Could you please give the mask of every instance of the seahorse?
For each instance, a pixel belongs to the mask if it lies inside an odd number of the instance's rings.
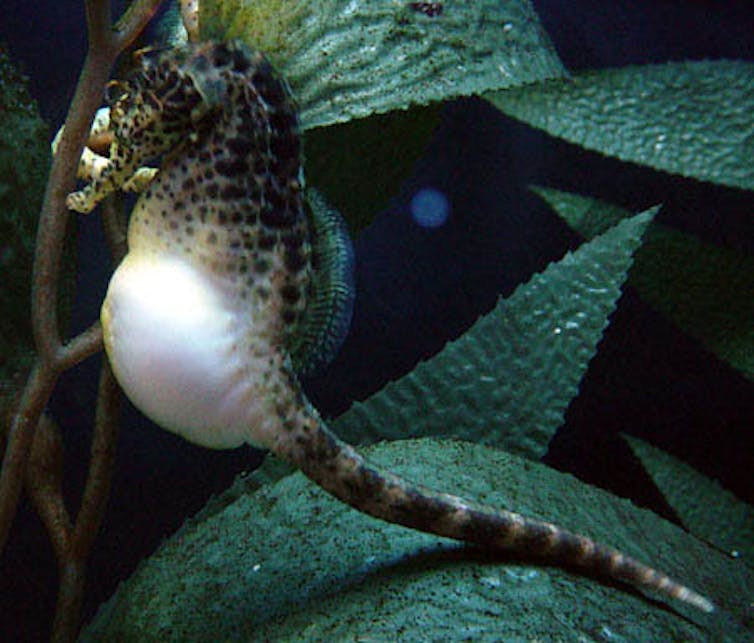
[[[128,228],[128,253],[112,276],[101,314],[106,352],[118,381],[132,402],[159,425],[207,448],[231,448],[246,443],[271,451],[301,469],[314,482],[345,503],[376,518],[469,543],[545,559],[552,564],[580,568],[682,601],[709,613],[715,605],[699,593],[619,551],[555,525],[505,509],[487,508],[463,498],[430,490],[373,465],[330,431],[302,390],[298,376],[331,360],[347,328],[350,308],[349,255],[346,227],[318,204],[309,208],[302,170],[302,143],[296,108],[289,87],[262,54],[236,42],[206,42],[143,56],[134,78],[116,85],[119,93],[111,108],[110,126],[114,136],[107,165],[80,191],[68,195],[69,208],[89,212],[104,196],[124,185],[149,159],[161,159],[159,171],[135,204]]]

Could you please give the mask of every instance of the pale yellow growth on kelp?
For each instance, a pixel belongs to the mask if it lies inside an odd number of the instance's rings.
[[[277,66],[290,59],[300,43],[291,36],[304,21],[320,10],[319,4],[300,0],[259,0],[252,2],[245,0],[225,0],[221,2],[201,2],[199,9],[200,34],[203,39],[221,38],[226,39],[238,39],[255,49],[261,51]]]
[[[186,31],[189,42],[198,42],[200,38],[199,25],[199,0],[180,0],[180,4],[181,20]]]

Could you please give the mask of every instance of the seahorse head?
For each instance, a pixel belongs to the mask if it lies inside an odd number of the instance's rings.
[[[190,133],[195,138],[201,131],[210,126],[208,116],[222,109],[223,103],[227,98],[223,81],[218,75],[206,73],[213,67],[206,54],[198,53],[195,48],[179,48],[162,52],[144,52],[137,56],[138,68],[128,80],[112,82],[108,88],[108,101],[111,105],[110,114],[111,130],[116,141],[140,153],[137,162],[143,162],[145,153],[156,155],[174,148]]]

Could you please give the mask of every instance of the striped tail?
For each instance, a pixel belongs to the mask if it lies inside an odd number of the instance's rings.
[[[340,500],[363,512],[383,520],[425,532],[515,553],[538,556],[559,565],[574,566],[656,592],[691,605],[706,612],[712,612],[715,606],[708,599],[664,574],[612,548],[597,543],[585,536],[572,533],[553,524],[501,509],[486,509],[456,496],[433,492],[390,473],[379,470],[366,461],[354,448],[338,439],[318,417],[316,411],[307,404],[285,423],[285,430],[273,448],[275,453],[300,469],[317,484]]]

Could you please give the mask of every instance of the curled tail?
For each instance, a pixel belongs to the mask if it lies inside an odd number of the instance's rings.
[[[340,440],[324,425],[313,409],[307,405],[307,409],[298,413],[295,419],[286,423],[286,429],[274,447],[276,454],[298,467],[312,480],[335,497],[359,510],[380,519],[422,531],[510,552],[539,556],[558,565],[572,565],[640,587],[648,589],[689,604],[706,612],[713,612],[714,606],[708,599],[664,574],[616,550],[542,520],[531,518],[503,509],[484,508],[454,495],[438,493],[414,484],[396,475],[378,469],[363,458],[354,448]]]

